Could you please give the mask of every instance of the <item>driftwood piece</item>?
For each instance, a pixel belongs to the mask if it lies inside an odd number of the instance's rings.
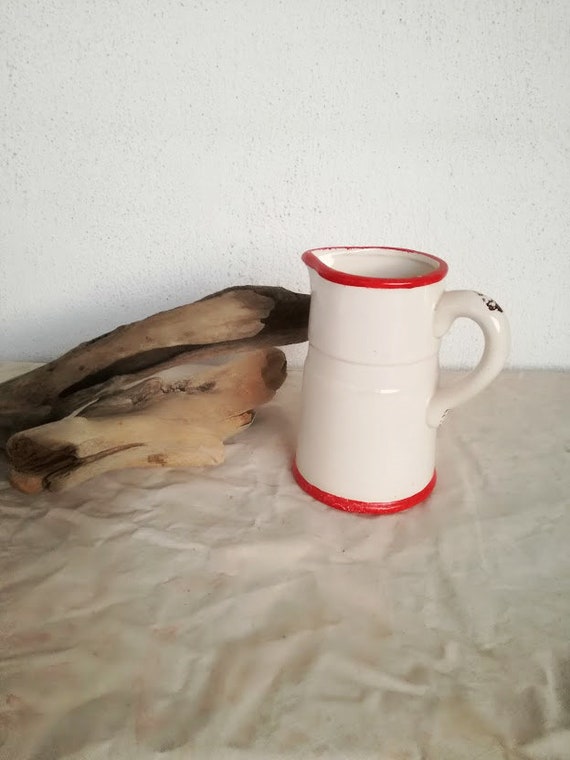
[[[261,286],[244,286],[230,288],[193,303],[166,311],[122,327],[78,346],[61,357],[26,374],[0,384],[0,444],[13,433],[60,419],[104,396],[115,396],[144,378],[176,365],[192,362],[214,355],[266,346],[286,345],[306,340],[310,297],[281,288]]]
[[[130,467],[181,467],[219,464],[224,458],[223,441],[251,422],[254,408],[270,400],[285,379],[286,363],[284,353],[274,347],[246,353],[220,366],[202,368],[184,381],[171,381],[155,378],[91,404],[76,415],[15,434],[9,439],[6,450],[11,467],[10,479],[13,486],[27,493],[36,493],[42,490],[62,491],[105,471]]]

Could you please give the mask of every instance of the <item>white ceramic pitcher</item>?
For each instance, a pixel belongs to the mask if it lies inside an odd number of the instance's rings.
[[[333,507],[353,512],[388,513],[403,510],[427,498],[435,486],[435,446],[437,429],[447,411],[477,394],[496,377],[504,365],[509,349],[509,325],[497,302],[473,290],[444,291],[447,264],[435,256],[407,249],[378,247],[337,247],[308,250],[302,257],[310,271],[311,299],[309,326],[309,349],[304,368],[300,430],[293,472],[299,485],[315,498]],[[472,372],[447,388],[438,387],[440,340],[458,316],[472,318],[482,329],[486,343],[481,361]]]

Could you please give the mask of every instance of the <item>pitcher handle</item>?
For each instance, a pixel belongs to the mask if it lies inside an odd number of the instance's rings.
[[[448,387],[438,388],[428,405],[427,420],[430,426],[437,427],[442,421],[449,410],[463,403],[479,393],[500,373],[508,356],[510,344],[510,331],[508,321],[497,302],[478,292],[466,290],[444,292],[435,309],[434,334],[440,339],[451,327],[454,321],[460,317],[470,318],[478,324],[484,334],[485,342],[483,355],[478,365],[466,376]]]

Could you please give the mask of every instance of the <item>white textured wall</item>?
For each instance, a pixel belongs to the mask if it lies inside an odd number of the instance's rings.
[[[444,256],[451,266],[450,285],[487,291],[509,311],[513,329],[512,365],[570,366],[570,171],[570,6],[567,0],[418,0],[414,2],[362,0],[2,0],[0,7],[1,104],[0,155],[0,358],[45,359],[112,327],[232,284],[255,282],[306,290],[309,282],[298,255],[307,247],[330,244],[375,243],[414,247]],[[476,359],[476,330],[457,327],[444,352],[447,363],[462,364]]]

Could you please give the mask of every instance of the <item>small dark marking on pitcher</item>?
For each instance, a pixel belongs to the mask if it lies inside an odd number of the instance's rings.
[[[477,293],[483,300],[490,311],[498,311],[502,313],[503,309],[500,306],[495,300],[487,298],[483,293]]]

